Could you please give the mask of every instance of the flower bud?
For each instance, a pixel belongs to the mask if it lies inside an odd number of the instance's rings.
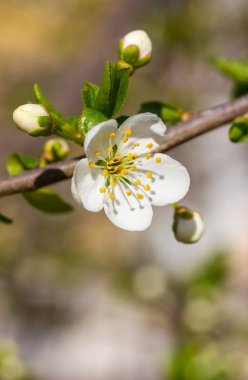
[[[13,115],[13,119],[16,124],[18,129],[27,133],[32,136],[41,136],[41,135],[45,136],[50,135],[50,131],[52,126],[52,120],[49,114],[46,109],[42,106],[38,104],[26,104],[19,107],[14,111]]]
[[[145,31],[141,30],[137,30],[129,33],[122,38],[119,43],[119,58],[124,61],[130,64],[134,67],[140,67],[146,64],[151,60],[152,48],[152,44],[150,39]]]
[[[64,139],[60,138],[55,138],[48,140],[44,145],[44,152],[42,156],[42,163],[46,164],[62,160],[68,157],[69,153],[69,147],[67,143]]]
[[[204,232],[205,226],[204,222],[201,216],[198,212],[191,210],[185,207],[180,206],[175,208],[174,220],[172,228],[176,239],[177,240],[186,244],[190,244],[195,243],[200,240]]]

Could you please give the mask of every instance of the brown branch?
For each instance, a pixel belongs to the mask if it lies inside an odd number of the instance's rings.
[[[248,95],[246,95],[237,100],[214,107],[198,113],[189,121],[179,123],[168,131],[164,142],[157,151],[164,152],[198,136],[214,129],[230,122],[237,117],[245,114],[248,110]],[[22,192],[30,191],[67,179],[71,178],[76,164],[80,157],[78,157],[53,164],[52,164],[44,168],[38,168],[19,175],[13,176],[0,177],[0,196],[9,195]]]

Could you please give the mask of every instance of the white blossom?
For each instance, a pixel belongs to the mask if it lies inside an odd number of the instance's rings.
[[[141,30],[137,30],[129,33],[124,36],[120,41],[119,46],[119,50],[120,58],[128,62],[133,63],[134,66],[137,67],[141,66],[147,63],[151,60],[152,48],[152,43],[149,37],[145,31]]]
[[[19,129],[29,134],[34,135],[42,135],[47,134],[47,130],[46,126],[40,126],[39,119],[39,117],[46,117],[48,122],[49,120],[50,122],[50,118],[49,114],[46,109],[42,106],[38,104],[24,104],[26,105],[19,106],[13,113],[13,119]]]
[[[178,162],[167,155],[153,152],[163,141],[166,128],[160,117],[150,113],[144,113],[129,118],[118,128],[116,120],[109,120],[93,127],[86,135],[84,147],[87,158],[82,159],[77,163],[72,180],[72,193],[76,201],[89,211],[97,212],[103,209],[112,223],[121,228],[132,231],[145,230],[151,223],[153,214],[152,206],[162,206],[176,202],[185,196],[189,188],[190,180],[187,170]]]
[[[175,212],[173,228],[175,238],[179,241],[187,244],[191,244],[195,243],[200,240],[204,232],[205,228],[205,224],[201,216],[197,211],[193,211],[183,207],[179,207]]]

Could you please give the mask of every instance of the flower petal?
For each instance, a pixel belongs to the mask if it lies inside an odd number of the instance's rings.
[[[190,183],[190,178],[186,168],[177,161],[167,155],[157,153],[148,160],[141,158],[136,162],[137,171],[135,174],[136,178],[139,178],[144,186],[146,184],[150,185],[150,189],[147,193],[152,204],[156,206],[163,206],[167,204],[173,203],[178,201],[184,197],[188,191]],[[152,173],[152,178],[147,178],[147,173]],[[157,158],[160,162],[156,162]]]
[[[96,157],[95,153],[96,151],[100,152],[100,155],[104,158],[108,156],[109,136],[110,133],[116,133],[118,125],[115,119],[111,119],[101,123],[95,126],[87,133],[85,138],[84,147],[86,155],[90,161],[96,161]],[[113,144],[115,143],[115,139],[112,139]]]
[[[158,116],[154,114],[150,113],[143,113],[131,117],[126,120],[120,127],[118,131],[119,138],[121,141],[119,145],[119,151],[123,154],[130,152],[134,152],[138,154],[148,152],[152,149],[156,149],[164,140],[164,135],[166,131],[166,126]],[[124,143],[125,139],[125,132],[128,132],[128,130],[131,130],[131,135],[127,135],[128,141]],[[151,144],[151,148],[147,148],[147,144]],[[134,144],[138,143],[139,145],[135,147]]]
[[[75,200],[79,203],[86,209],[89,211],[98,212],[103,208],[104,194],[100,193],[99,189],[104,186],[104,178],[101,174],[100,170],[96,168],[88,168],[88,160],[85,158],[79,161],[76,166],[73,175],[71,188],[72,194]]]
[[[150,203],[147,197],[145,196],[141,199],[137,199],[135,195],[127,196],[125,192],[127,190],[123,185],[118,184],[115,188],[112,189],[115,199],[111,201],[108,197],[108,194],[106,194],[104,205],[104,209],[107,216],[113,224],[120,228],[131,231],[139,231],[144,230],[150,226],[153,214],[152,208]]]

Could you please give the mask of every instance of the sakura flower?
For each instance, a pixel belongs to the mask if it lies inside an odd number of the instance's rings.
[[[184,197],[189,188],[190,180],[187,170],[178,162],[167,155],[153,152],[163,141],[166,128],[161,119],[152,113],[142,113],[129,118],[119,128],[116,120],[108,120],[93,127],[86,135],[84,146],[87,158],[82,159],[77,163],[72,180],[72,193],[76,201],[89,211],[97,212],[103,209],[112,223],[121,228],[132,231],[138,231],[146,229],[151,223],[153,213],[152,206],[164,206],[178,201]]]

